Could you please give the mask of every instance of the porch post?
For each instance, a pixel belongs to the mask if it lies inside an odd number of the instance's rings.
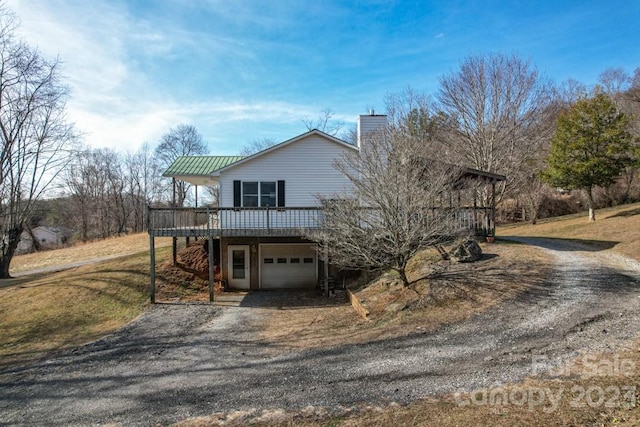
[[[496,186],[495,182],[492,182],[492,195],[491,200],[492,198],[491,215],[491,228],[490,235],[493,236],[495,235],[495,229],[496,207]]]
[[[155,302],[155,247],[154,238],[153,234],[150,234],[150,300],[153,305]]]
[[[172,206],[175,207],[176,207],[176,180],[174,176],[172,179],[172,187],[173,191],[172,198]]]
[[[474,232],[477,237],[479,233],[479,223],[478,218],[479,218],[477,206],[477,189],[478,188],[474,187],[473,192],[473,210]]]
[[[172,265],[175,266],[177,265],[177,237],[173,236],[172,239]],[[175,209],[176,205],[176,180],[174,176],[172,179],[173,191],[172,201],[172,205]],[[174,225],[175,227],[175,210],[173,214]]]

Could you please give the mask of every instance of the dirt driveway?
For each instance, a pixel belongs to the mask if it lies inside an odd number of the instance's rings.
[[[111,336],[58,357],[27,366],[0,371],[0,425],[91,425],[107,423],[130,425],[167,424],[193,416],[207,415],[216,412],[261,408],[301,409],[310,405],[335,410],[365,402],[379,404],[410,401],[427,395],[478,388],[518,380],[531,373],[532,357],[546,355],[550,365],[557,365],[585,350],[616,350],[626,340],[633,338],[640,329],[640,264],[607,252],[597,252],[576,244],[550,239],[518,238],[524,242],[545,248],[555,259],[557,270],[549,284],[491,311],[430,333],[357,345],[347,345],[328,349],[278,353],[270,351],[268,344],[259,340],[256,329],[263,320],[254,307],[271,303],[274,293],[251,294],[240,307],[214,307],[207,305],[156,305],[137,320]]]

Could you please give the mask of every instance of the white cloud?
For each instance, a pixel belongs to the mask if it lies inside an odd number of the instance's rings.
[[[68,104],[69,117],[85,135],[85,139],[91,145],[118,148],[131,147],[131,142],[126,143],[105,136],[116,132],[141,133],[135,130],[142,125],[138,122],[128,122],[119,111],[126,105],[135,110],[137,92],[144,90],[144,82],[127,63],[125,41],[122,35],[127,33],[129,19],[125,11],[117,6],[91,2],[82,6],[71,2],[40,1],[20,2],[16,0],[9,0],[6,5],[20,17],[21,25],[19,32],[29,44],[37,46],[44,56],[51,58],[59,56],[62,62],[62,72],[71,88],[71,98]],[[130,85],[133,79],[143,83],[137,87]],[[140,145],[143,140],[133,143]]]
[[[175,78],[173,85],[164,67],[187,56],[201,57],[207,74],[216,71],[215,65],[203,62],[209,60],[213,63],[223,58],[241,62],[233,69],[236,76],[245,73],[244,80],[251,80],[254,70],[242,62],[256,60],[251,42],[225,34],[206,33],[179,26],[178,20],[155,15],[133,16],[125,3],[117,1],[101,2],[87,2],[80,0],[6,0],[6,6],[20,17],[22,24],[19,32],[29,44],[37,46],[44,56],[52,58],[59,55],[62,61],[62,71],[71,88],[68,110],[70,119],[83,134],[86,143],[94,147],[109,147],[120,151],[137,149],[144,142],[154,143],[171,128],[180,123],[194,124],[208,141],[242,144],[253,138],[261,137],[260,132],[282,125],[284,139],[295,135],[289,131],[303,130],[300,119],[304,117],[316,118],[325,106],[272,101],[254,91],[249,100],[239,101],[240,93],[228,98],[221,92],[216,99],[207,99],[193,76],[183,84]],[[276,25],[256,14],[251,15],[246,4],[240,18],[242,22],[257,20],[261,26]],[[221,8],[220,15],[233,14],[232,8]],[[349,121],[341,116],[337,120]]]

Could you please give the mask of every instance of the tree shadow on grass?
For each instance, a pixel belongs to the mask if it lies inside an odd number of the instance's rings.
[[[519,243],[523,243],[551,250],[565,252],[596,252],[611,249],[621,242],[616,241],[581,239],[568,239],[544,237],[501,236],[500,239]]]
[[[640,214],[640,208],[632,208],[634,209],[625,210],[609,216],[605,217],[604,219],[616,218],[623,217],[629,217],[634,216]]]

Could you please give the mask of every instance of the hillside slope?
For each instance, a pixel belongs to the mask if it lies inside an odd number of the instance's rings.
[[[640,203],[636,203],[612,208],[601,209],[596,212],[596,222],[589,222],[585,213],[554,218],[544,220],[535,225],[525,224],[515,224],[497,227],[497,237],[519,236],[544,237],[578,240],[601,249],[607,249],[640,261]]]

